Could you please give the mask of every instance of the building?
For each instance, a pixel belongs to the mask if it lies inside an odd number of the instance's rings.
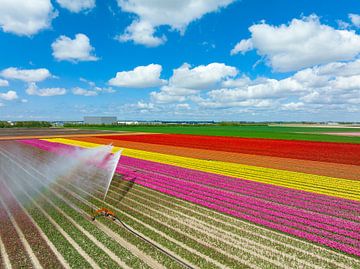
[[[85,116],[84,119],[84,124],[112,124],[117,123],[117,117],[101,116]]]

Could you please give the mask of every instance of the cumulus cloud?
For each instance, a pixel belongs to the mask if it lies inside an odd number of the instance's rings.
[[[228,75],[219,76],[211,82],[207,80],[207,76],[199,76],[197,67],[182,66],[175,70],[167,85],[162,86],[159,91],[150,92],[150,100],[159,110],[171,107],[175,111],[187,111],[188,115],[193,115],[201,110],[214,115],[220,111],[224,113],[263,113],[282,113],[286,116],[290,113],[319,113],[323,111],[339,111],[349,113],[354,113],[360,110],[360,59],[347,62],[334,62],[300,70],[281,79],[266,77],[251,78],[236,72],[223,73]],[[188,104],[182,107],[184,103]]]
[[[349,14],[349,17],[353,25],[357,27],[360,27],[360,15],[356,14]]]
[[[162,35],[163,36],[159,37],[154,36],[155,30],[153,26],[148,22],[144,21],[139,21],[137,20],[132,22],[132,24],[128,26],[123,34],[116,37],[117,40],[121,42],[133,41],[137,44],[141,44],[150,47],[154,47],[158,46],[162,44],[167,40],[166,36]]]
[[[54,10],[50,0],[0,0],[0,26],[4,32],[13,33],[19,35],[31,36],[37,33],[42,30],[50,27],[52,19],[58,15]]]
[[[265,57],[269,65],[276,71],[283,72],[300,70],[300,69],[317,65],[324,64],[336,61],[346,61],[354,59],[360,52],[360,36],[353,31],[347,30],[338,30],[321,23],[319,19],[316,15],[312,15],[301,19],[293,19],[289,24],[285,25],[275,26],[264,23],[252,25],[249,29],[252,38],[240,41],[232,51],[232,54],[249,51],[252,48],[256,49],[258,54]]]
[[[230,54],[233,55],[240,53],[244,54],[249,51],[253,49],[253,46],[252,39],[245,39],[243,40],[242,40],[238,43],[235,46],[231,51]]]
[[[15,67],[11,67],[1,71],[0,74],[3,77],[8,79],[12,79],[21,80],[27,82],[37,82],[42,81],[52,76],[48,69],[44,68],[34,69],[19,69]]]
[[[169,81],[169,85],[178,88],[182,88],[197,89],[199,90],[204,89],[208,89],[213,87],[224,79],[230,77],[236,76],[238,72],[236,68],[231,66],[228,66],[222,63],[211,63],[207,65],[200,65],[196,67],[192,68],[189,64],[186,63],[181,66],[173,71],[173,74]]]
[[[97,96],[98,94],[98,92],[93,90],[88,90],[78,87],[72,89],[72,93],[75,95],[90,96]]]
[[[95,6],[96,5],[95,0],[57,0],[58,4],[63,8],[67,9],[72,12],[77,13],[82,12],[80,11],[85,11],[93,9]]]
[[[13,100],[18,99],[18,96],[16,92],[11,90],[5,93],[0,93],[0,99],[6,100],[9,101]]]
[[[109,84],[113,86],[131,88],[150,88],[159,86],[164,84],[166,82],[160,78],[161,73],[162,69],[162,66],[157,64],[150,64],[146,66],[139,66],[130,71],[125,71],[117,72],[116,77],[109,80]]]
[[[155,5],[153,1],[135,0],[118,0],[118,5],[123,11],[136,14],[137,16],[130,25],[126,28],[125,32],[117,37],[119,41],[133,41],[134,43],[152,47],[162,44],[166,41],[166,36],[155,36],[157,27],[162,26],[169,26],[172,30],[176,30],[183,34],[190,23],[195,20],[199,19],[205,14],[217,11],[235,1],[236,0],[210,0],[206,1],[190,0],[174,0],[170,1],[166,0],[157,0]]]
[[[9,84],[10,83],[6,80],[0,79],[0,87],[7,87]]]
[[[199,103],[219,107],[234,106],[246,103],[243,102],[260,102],[257,104],[265,104],[260,101],[268,101],[269,103],[277,103],[281,105],[281,110],[305,110],[312,107],[316,107],[325,109],[331,106],[341,106],[342,108],[353,105],[360,105],[360,59],[346,63],[336,62],[310,68],[299,71],[288,77],[280,80],[268,78],[262,78],[251,80],[248,78],[241,78],[241,84],[236,78],[232,84],[230,79],[223,83],[222,88],[207,92],[207,98],[202,98]]]
[[[178,68],[173,70],[173,74],[169,80],[168,85],[164,85],[159,92],[152,92],[151,97],[154,102],[163,103],[168,103],[180,101],[184,101],[186,96],[188,96],[196,94],[203,90],[209,90],[218,87],[224,80],[237,75],[238,71],[235,67],[229,66],[222,63],[213,63],[206,65],[201,65],[193,68],[188,64],[186,63]]]
[[[59,61],[68,61],[72,62],[87,61],[97,61],[98,59],[93,53],[95,49],[91,46],[89,38],[84,34],[80,33],[76,35],[74,39],[72,39],[63,35],[58,38],[53,42],[51,46],[53,51],[52,55]]]
[[[94,85],[89,89],[85,89],[80,87],[76,87],[72,89],[72,93],[75,95],[90,96],[96,96],[100,94],[101,93],[114,93],[115,91],[110,87],[103,88],[95,85]]]
[[[26,93],[29,95],[35,95],[44,97],[53,96],[65,95],[67,91],[66,90],[65,88],[57,88],[59,87],[53,88],[40,88],[33,82],[31,82],[26,90]]]

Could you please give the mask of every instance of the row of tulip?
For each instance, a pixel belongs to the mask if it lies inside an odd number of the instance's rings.
[[[178,179],[182,179],[186,181],[230,191],[240,195],[249,196],[291,206],[329,215],[359,221],[358,216],[360,213],[360,203],[356,201],[352,201],[326,196],[284,188],[246,180],[233,178],[204,172],[157,163],[123,156],[121,160],[121,166],[126,165],[139,168],[147,171],[151,171]],[[329,222],[333,223],[333,219],[329,217]],[[333,207],[336,202],[336,208]]]
[[[320,266],[344,268],[351,267],[354,261],[345,255],[311,243],[305,240],[300,240],[282,233],[261,227],[255,224],[209,209],[181,199],[158,192],[155,190],[135,184],[129,193],[128,191],[123,201],[127,203],[130,201],[143,207],[142,211],[156,210],[162,214],[179,219],[182,222],[186,221],[190,226],[211,227],[221,230],[221,234],[216,234],[221,238],[223,234],[230,234],[232,240],[246,241],[249,246],[256,245],[257,253],[262,253],[262,249],[270,248],[273,250],[272,259],[284,262],[283,255],[292,256],[309,263]],[[109,193],[114,198],[125,190],[123,188],[127,183],[123,180],[115,179],[112,184]],[[287,267],[295,267],[287,265]]]
[[[93,212],[95,205],[87,205],[82,203],[74,205],[73,201],[77,199],[71,195],[65,199],[52,190],[62,185],[52,182],[50,190],[48,189],[49,185],[46,178],[37,170],[33,170],[35,167],[24,162],[23,169],[34,172],[39,175],[28,181],[20,172],[17,178],[17,182],[13,182],[12,189],[16,189],[22,198],[21,201],[34,220],[49,238],[56,248],[61,254],[72,268],[89,268],[94,267],[95,261],[97,268],[167,268],[179,269],[182,268],[170,258],[157,249],[143,241],[120,225],[120,226],[105,219],[98,219],[104,226],[108,226],[108,229],[103,229],[101,225],[94,225],[88,220]],[[32,157],[32,164],[36,161],[44,164],[43,169],[46,169],[46,165],[53,156],[41,151],[41,153],[35,151],[30,147],[23,147],[21,151],[21,157],[27,159]],[[130,249],[128,249],[114,238],[114,234],[119,234],[120,237],[129,242],[127,245],[131,245]],[[159,266],[151,266],[147,264],[151,256],[155,257],[163,267]],[[84,252],[93,259],[92,264],[89,264],[84,257]],[[107,256],[102,251],[107,247],[114,255]],[[69,238],[78,244],[78,249],[73,249],[73,243],[69,244]],[[59,233],[59,229],[63,229],[63,234],[67,234],[67,239]],[[126,265],[120,265],[116,263],[120,258]],[[59,223],[58,227],[53,226],[53,222]],[[136,248],[142,249],[140,251],[133,253]],[[93,244],[94,240],[98,240],[97,246]],[[48,268],[61,268],[59,267],[50,267]],[[37,200],[32,198],[37,196]],[[114,259],[115,255],[119,257]],[[160,237],[156,235],[153,237]]]
[[[262,224],[268,227],[277,229],[281,231],[287,231],[291,234],[299,236],[315,242],[321,242],[324,244],[356,255],[359,247],[359,237],[356,231],[356,224],[343,220],[339,220],[331,225],[325,223],[330,221],[329,217],[320,218],[321,216],[310,214],[304,217],[300,217],[304,212],[279,205],[270,203],[271,207],[267,209],[269,202],[264,202],[259,199],[254,198],[249,202],[249,198],[242,197],[223,190],[218,190],[204,185],[173,178],[174,177],[164,176],[150,172],[149,174],[144,176],[144,172],[140,173],[134,173],[131,169],[119,171],[129,178],[137,177],[136,182],[145,186],[159,190],[160,187],[166,193],[172,192],[172,195],[191,201],[227,213]],[[156,169],[147,167],[149,171],[156,171]],[[347,225],[342,225],[341,221]],[[340,226],[347,228],[345,229],[341,228]],[[318,233],[320,236],[313,234]],[[126,160],[131,158],[123,158]]]
[[[212,202],[202,198],[194,197],[191,189],[187,191],[180,191],[181,185],[174,189],[167,188],[167,186],[154,184],[152,180],[148,181],[139,179],[139,174],[129,172],[126,179],[129,180],[136,178],[136,183],[155,190],[204,206],[228,214],[274,229],[293,235],[334,248],[341,250],[350,254],[360,256],[360,250],[359,246],[352,246],[320,236],[316,234],[319,230],[309,229],[309,232],[296,229],[291,226],[300,226],[295,223],[287,221],[279,221],[278,223],[273,221],[275,218],[270,216],[265,219],[261,216],[258,216],[262,213],[253,212],[255,215],[246,214]],[[349,242],[357,244],[359,243],[349,238]],[[334,235],[334,237],[340,239],[339,236]],[[284,225],[285,223],[290,225]]]
[[[231,178],[218,175],[161,164],[138,159],[130,158],[124,156],[121,160],[121,165],[127,165],[139,167],[145,170],[152,171],[156,171],[159,173],[163,173],[169,176],[199,183],[220,188],[241,194],[268,200],[283,204],[330,215],[354,220],[358,222],[358,215],[360,211],[358,202],[318,195],[310,193],[272,186],[246,180]],[[47,149],[62,148],[67,148],[68,146],[56,143],[48,143],[44,141],[36,141],[37,145]],[[345,222],[340,220],[339,227],[347,227],[353,225],[357,230],[357,224],[351,224],[351,222]],[[321,217],[328,221],[326,222],[336,226],[337,220],[326,216]],[[332,206],[336,203],[336,207]],[[303,214],[300,210],[302,216]]]
[[[149,144],[168,145],[186,148],[208,149],[213,150],[229,152],[237,152],[249,154],[272,156],[287,158],[301,159],[328,162],[349,164],[356,165],[360,165],[360,156],[358,153],[360,149],[360,144],[340,143],[333,143],[309,141],[268,139],[264,139],[232,137],[197,135],[163,134],[158,134],[136,135],[133,134],[129,135],[121,135],[107,136],[106,139],[147,143]]]
[[[338,219],[326,216],[321,214],[308,212],[304,210],[297,209],[289,206],[279,204],[249,196],[242,196],[229,192],[210,187],[200,185],[195,183],[191,183],[173,178],[171,178],[142,170],[139,175],[140,179],[145,177],[150,179],[154,182],[165,182],[169,188],[176,188],[180,186],[184,189],[191,190],[193,194],[198,194],[205,197],[207,199],[212,199],[216,202],[224,204],[225,206],[232,207],[248,208],[252,210],[263,210],[268,214],[286,219],[302,224],[321,229],[321,230],[339,234],[358,240],[360,240],[360,234],[358,229],[359,223],[354,222],[342,219]],[[125,169],[119,169],[118,172],[122,174],[126,174]]]
[[[354,200],[360,200],[360,181],[328,177],[289,171],[266,168],[239,164],[216,161],[209,161],[177,156],[156,153],[130,149],[123,150],[123,156],[132,157],[191,169],[239,178],[243,178],[254,181],[280,186],[338,197]],[[46,141],[82,147],[93,147],[100,146],[97,144],[67,139],[47,139]]]
[[[276,252],[275,248],[279,248],[279,245],[275,245],[270,242],[270,246],[273,250],[270,254],[270,252],[266,255],[267,252],[262,252],[261,250],[261,246],[259,246],[256,250],[260,253],[264,254],[264,258],[266,256],[273,259],[275,261],[273,262],[280,261],[283,263],[285,263],[290,267],[299,267],[299,265],[304,268],[305,264],[309,264],[306,259],[310,259],[311,255],[307,255],[305,261],[304,259],[294,258],[292,259],[286,255],[283,257],[285,253],[291,253],[293,248],[294,247],[288,247],[283,250],[279,249],[279,251],[283,251],[283,254],[280,253],[280,254]],[[318,265],[322,265],[327,264],[331,267],[335,265],[331,262],[335,262],[335,258],[331,257],[331,260],[326,263],[326,259],[325,261],[318,258],[318,256],[322,256],[325,250],[323,248],[322,252],[311,259],[311,262],[313,262]],[[140,205],[143,204],[135,202],[139,199],[134,199],[134,204],[131,205],[131,208],[135,209],[135,204],[139,205],[140,206],[139,210],[141,211],[139,212],[148,212],[153,217],[154,217],[148,210],[142,209],[144,206],[148,204],[146,200],[143,203],[144,205]],[[73,201],[74,197],[73,198],[71,195],[66,197],[67,201],[68,199],[72,201]],[[253,234],[252,234],[248,236],[251,240],[257,235]],[[118,203],[117,199],[112,202],[115,207]],[[114,192],[113,195],[111,190],[109,197],[111,194],[115,197],[117,196]],[[169,221],[167,217],[163,219],[164,221],[165,222]],[[260,244],[264,244],[264,240],[260,240]],[[297,257],[297,255],[301,256],[303,255],[298,253],[293,257]],[[125,204],[129,205],[129,201],[127,200],[126,200]],[[260,260],[256,260],[256,264],[260,262]],[[337,265],[339,268],[343,268],[345,267]],[[155,202],[154,207],[159,204]],[[241,255],[241,257],[245,259],[245,256]],[[77,206],[82,207],[81,203]],[[346,259],[342,259],[342,261],[347,261]],[[123,208],[120,212],[124,212]],[[244,237],[242,233],[241,238],[243,238]],[[162,211],[160,210],[159,210],[161,215]],[[293,243],[298,241],[294,240]],[[184,218],[185,220],[189,218]],[[106,200],[109,202],[109,199]],[[216,223],[216,227],[218,226]],[[200,237],[201,239],[201,235],[199,235]],[[271,257],[271,253],[273,254]],[[99,198],[101,195],[100,193]],[[192,235],[194,235],[193,232]],[[231,249],[228,250],[231,251]],[[315,250],[314,253],[316,253]],[[256,257],[255,255],[254,258]]]

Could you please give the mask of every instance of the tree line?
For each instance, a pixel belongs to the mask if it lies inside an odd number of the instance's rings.
[[[50,122],[44,121],[20,121],[12,122],[4,121],[0,121],[0,128],[33,128],[46,127],[50,127],[52,126]]]

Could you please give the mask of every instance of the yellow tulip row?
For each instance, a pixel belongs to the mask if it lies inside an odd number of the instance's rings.
[[[232,163],[217,161],[211,161],[165,154],[125,148],[122,155],[126,156],[186,168],[222,175],[250,180],[263,183],[316,193],[360,201],[360,181],[343,179],[323,176],[283,170],[282,170]],[[99,144],[92,143],[68,139],[59,138],[57,139],[46,139],[47,141],[88,148],[99,146]],[[113,152],[118,151],[119,147],[114,147]]]

